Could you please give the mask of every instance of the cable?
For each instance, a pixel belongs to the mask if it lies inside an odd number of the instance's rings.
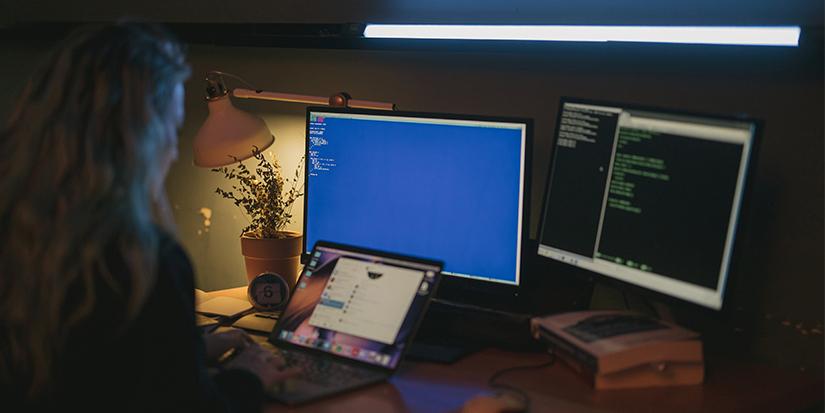
[[[515,386],[503,383],[498,383],[497,380],[506,374],[518,371],[540,369],[551,366],[556,362],[556,355],[550,350],[548,350],[551,357],[551,359],[542,363],[534,365],[528,365],[511,367],[499,370],[492,374],[488,380],[488,386],[495,389],[505,390],[515,394],[521,399],[526,411],[529,411],[531,401],[527,392]]]
[[[652,317],[659,319],[660,317],[659,311],[656,308],[649,300],[649,299],[643,297],[641,301],[651,311]]]

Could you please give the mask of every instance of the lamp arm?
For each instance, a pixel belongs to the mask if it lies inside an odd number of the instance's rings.
[[[307,95],[294,94],[274,92],[253,90],[247,89],[237,88],[232,90],[232,95],[237,98],[278,101],[309,104],[324,105],[329,104],[329,98]]]
[[[351,108],[375,109],[384,110],[395,110],[396,108],[395,104],[386,102],[369,101],[365,100],[350,99],[347,106]]]
[[[395,110],[395,105],[391,103],[351,99],[346,93],[342,93],[328,97],[321,97],[317,96],[294,94],[237,88],[232,90],[232,95],[238,98],[278,101],[319,105],[338,106],[356,108],[387,110]]]

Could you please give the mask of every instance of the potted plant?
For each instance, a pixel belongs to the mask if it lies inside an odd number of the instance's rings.
[[[215,168],[211,171],[222,173],[227,179],[235,181],[231,186],[232,192],[217,188],[216,193],[231,201],[242,210],[249,223],[241,232],[241,250],[244,257],[248,281],[250,281],[263,272],[273,272],[283,276],[291,288],[296,283],[299,271],[302,242],[302,235],[297,232],[284,230],[292,217],[292,208],[296,200],[303,195],[303,186],[298,186],[303,164],[303,157],[292,179],[286,180],[282,177],[279,162],[269,162],[256,146],[252,154],[257,163],[254,173],[238,159],[233,167]]]

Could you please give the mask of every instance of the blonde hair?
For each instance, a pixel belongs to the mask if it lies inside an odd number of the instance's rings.
[[[102,282],[123,294],[127,315],[136,316],[156,278],[159,232],[156,226],[172,229],[167,200],[151,187],[163,179],[156,160],[175,143],[165,128],[171,116],[174,88],[190,75],[180,45],[160,27],[134,21],[79,29],[63,41],[26,84],[5,128],[0,133],[0,322],[0,383],[19,382],[31,398],[45,393],[69,331],[92,313],[96,303],[95,286]],[[113,273],[124,266],[127,274]],[[113,254],[122,264],[112,264]]]

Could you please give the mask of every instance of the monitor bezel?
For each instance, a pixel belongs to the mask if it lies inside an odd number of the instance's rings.
[[[748,201],[751,197],[756,170],[756,163],[762,138],[763,121],[746,115],[726,115],[668,108],[632,103],[625,103],[603,100],[562,96],[559,101],[553,135],[551,139],[550,159],[547,171],[537,234],[537,248],[535,252],[540,258],[561,264],[564,268],[575,269],[572,273],[577,277],[587,277],[635,294],[680,307],[688,307],[692,310],[700,309],[704,312],[720,313],[729,309],[731,292],[736,284],[737,274],[742,261],[742,245],[747,238],[748,224],[751,209]],[[750,152],[744,179],[736,225],[733,235],[727,279],[721,296],[722,304],[719,309],[653,290],[584,268],[550,258],[538,253],[538,249],[542,246],[542,236],[545,230],[545,217],[554,168],[559,128],[564,107],[566,103],[595,105],[689,117],[703,118],[713,120],[752,123],[753,129]]]
[[[310,106],[306,108],[305,130],[305,164],[304,171],[305,193],[310,192],[309,169],[309,135],[310,113],[315,112],[344,113],[415,118],[431,118],[451,120],[483,121],[525,124],[523,178],[523,189],[520,243],[518,284],[513,284],[462,277],[443,274],[439,289],[438,299],[454,301],[505,310],[518,310],[525,304],[520,298],[520,291],[526,275],[527,254],[535,254],[532,250],[528,252],[530,225],[533,143],[533,119],[520,117],[494,116],[448,113],[408,111],[392,111],[354,108],[319,106]],[[307,221],[308,203],[305,195],[301,261],[305,263],[308,256],[307,249]]]

